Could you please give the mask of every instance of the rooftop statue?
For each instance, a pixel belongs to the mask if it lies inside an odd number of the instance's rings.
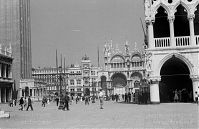
[[[85,54],[84,58],[83,56],[82,59],[83,60],[89,60],[89,57]]]

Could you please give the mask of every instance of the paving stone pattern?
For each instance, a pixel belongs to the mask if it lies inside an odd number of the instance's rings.
[[[111,128],[157,128],[161,128],[169,129],[167,128],[178,129],[198,129],[199,127],[198,111],[199,107],[195,104],[189,103],[168,103],[153,105],[142,105],[132,104],[118,103],[110,101],[106,101],[104,104],[104,109],[100,109],[98,100],[95,104],[91,103],[87,107],[82,101],[77,104],[73,103],[70,107],[70,111],[63,111],[58,109],[55,103],[48,104],[45,108],[40,105],[42,104],[36,101],[33,105],[34,111],[19,111],[19,106],[14,107],[10,107],[6,104],[0,104],[0,108],[6,111],[10,112],[11,118],[9,119],[0,119],[0,129],[7,128],[25,128],[23,129],[32,128],[85,128],[83,129],[90,128],[104,128],[102,129]]]

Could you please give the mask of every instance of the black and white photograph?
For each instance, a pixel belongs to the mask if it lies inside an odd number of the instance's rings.
[[[0,129],[199,129],[199,0],[0,0]]]

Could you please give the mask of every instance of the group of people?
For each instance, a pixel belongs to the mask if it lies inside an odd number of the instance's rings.
[[[184,89],[179,90],[175,89],[177,90],[173,91],[174,95],[174,99],[173,97],[174,102],[189,102],[193,100],[192,96],[193,94],[193,92],[191,92],[189,93],[185,87]]]
[[[30,97],[30,95],[27,100],[25,96],[25,100],[22,96],[19,101],[20,109],[18,110],[24,111],[22,110],[26,108],[26,112],[27,110],[28,112],[29,106],[33,112],[33,110],[32,101]]]
[[[56,103],[57,101],[57,106],[59,106],[59,109],[68,110],[69,110],[69,103],[71,103],[73,101],[74,97],[68,95],[68,94],[67,92],[65,96],[61,95],[59,99],[58,95],[55,99]],[[95,97],[93,96],[91,97],[87,95],[86,95],[82,97],[82,101],[86,102],[85,103],[85,105],[89,105],[89,104],[92,98],[93,102],[92,100],[93,103],[95,101]],[[99,95],[100,105],[100,109],[103,109],[104,93],[102,90],[100,90]],[[77,105],[78,101],[80,101],[81,97],[76,96],[75,99]]]
[[[131,92],[133,93],[127,92],[129,93],[121,94],[117,94],[117,93],[114,95],[115,94],[111,95],[112,100],[114,101],[115,99],[116,102],[123,101],[127,103],[134,102],[135,94],[136,93]]]
[[[16,107],[17,100],[16,99],[10,99],[9,104],[10,107],[13,107],[14,104]]]
[[[47,103],[48,102],[47,97],[44,96],[42,99],[42,108],[43,106],[44,108]]]
[[[69,106],[70,98],[67,92],[65,95],[61,94],[60,97],[60,99],[57,95],[55,99],[55,100],[57,104],[57,106],[59,106],[58,110],[59,109],[65,110],[69,110]]]
[[[69,93],[64,94],[66,95],[61,94],[61,96],[56,96],[55,100],[58,107],[59,105],[60,107],[60,103],[62,103],[63,107],[60,109],[65,110],[69,110],[69,104],[72,98],[67,94]],[[22,97],[18,100],[20,108],[18,109],[22,111],[24,110],[28,111],[30,107],[33,112],[33,101],[32,101],[30,96],[27,97],[29,98],[23,97]],[[103,109],[104,99],[104,92],[101,90],[100,89],[99,95],[100,109]],[[46,98],[45,96],[43,97],[41,102],[42,102],[41,106],[44,107],[45,107],[48,102],[47,96]],[[89,105],[90,100],[90,96],[83,96],[85,97],[81,100],[85,101],[85,105]],[[77,103],[80,99],[81,98],[77,96],[75,99],[76,103],[77,105]],[[12,106],[13,106],[13,103],[16,105],[17,102],[15,101],[14,101],[11,103],[10,101],[9,105]]]

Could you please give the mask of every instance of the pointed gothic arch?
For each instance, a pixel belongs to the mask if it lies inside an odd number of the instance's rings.
[[[175,15],[174,26],[174,34],[176,37],[179,36],[189,36],[190,34],[189,22],[188,18],[189,12],[188,14],[188,9],[184,6],[181,4],[180,4],[176,7],[176,11],[174,15]]]
[[[158,3],[154,9],[154,12],[153,12],[155,16],[158,12],[158,10],[160,7],[164,8],[168,15],[169,13],[170,15],[170,10],[166,4],[165,6],[165,3],[160,2],[159,5]]]
[[[177,1],[177,2],[174,6],[174,10],[176,10],[176,12],[179,5],[183,6],[186,10],[187,11],[187,15],[190,15],[191,14],[188,4],[187,5],[184,1],[181,0]]]
[[[153,27],[154,25],[154,38],[168,37],[170,36],[169,23],[167,17],[168,17],[168,13],[163,6],[159,6],[159,9],[158,7],[157,12],[155,16],[155,21]]]
[[[195,14],[194,23],[194,31],[195,35],[199,35],[199,3],[196,7],[196,9],[194,13]]]
[[[193,100],[193,88],[192,81],[190,77],[190,71],[187,65],[184,61],[173,55],[173,56],[164,62],[164,63],[161,68],[160,72],[161,80],[159,84],[160,102],[171,102],[175,101],[174,96],[175,96],[174,91],[177,91],[178,93],[178,97],[177,101],[184,102],[192,102]]]
[[[169,54],[162,59],[159,64],[157,69],[158,73],[158,77],[160,74],[161,69],[165,62],[174,56],[178,58],[184,62],[187,66],[190,72],[190,75],[193,75],[193,65],[187,58],[182,55],[178,53],[173,53]]]

